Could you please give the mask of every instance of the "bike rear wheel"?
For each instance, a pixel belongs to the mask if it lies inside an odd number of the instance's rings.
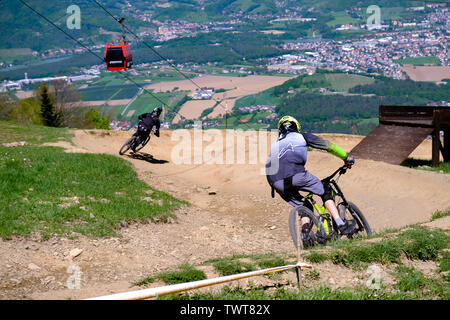
[[[339,203],[337,207],[340,215],[341,219],[346,220],[356,220],[356,228],[355,232],[350,235],[350,238],[356,235],[360,235],[367,236],[372,234],[372,232],[369,224],[361,211],[355,204],[351,202],[347,202],[348,204],[346,207],[344,203]]]
[[[149,142],[150,138],[150,133],[147,138],[142,142],[141,143],[140,145],[136,147],[136,151],[138,151],[145,147],[145,145]]]
[[[289,227],[291,236],[295,247],[301,250],[308,247],[321,243],[324,243],[326,239],[324,229],[322,225],[316,217],[311,210],[304,206],[299,206],[292,209],[289,216]],[[311,220],[308,234],[311,240],[312,241],[308,243],[304,243],[302,235],[302,223],[301,221],[302,217],[307,217]]]
[[[136,137],[134,136],[133,136],[127,140],[124,144],[119,151],[119,154],[122,155],[129,150],[135,141]]]

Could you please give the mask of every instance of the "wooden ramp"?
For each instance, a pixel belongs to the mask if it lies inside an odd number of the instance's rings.
[[[433,132],[433,128],[414,127],[393,125],[380,124],[364,139],[356,146],[352,150],[350,153],[353,157],[358,158],[387,162],[387,163],[399,165],[412,153],[417,146]]]
[[[432,136],[432,165],[436,167],[439,163],[439,153],[441,152],[445,161],[450,161],[450,107],[416,106],[382,106],[379,107],[379,126],[377,127],[357,145],[352,149],[350,153],[353,157],[385,162],[398,165],[402,163],[414,150],[420,143],[430,135]],[[442,130],[444,134],[444,143],[442,146],[440,134]]]

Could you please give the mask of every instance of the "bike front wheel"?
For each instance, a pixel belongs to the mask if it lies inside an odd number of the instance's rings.
[[[316,217],[311,210],[304,206],[299,206],[292,209],[289,216],[289,227],[291,236],[295,247],[301,250],[318,244],[324,243],[326,238],[323,226]],[[307,232],[307,239],[304,239],[302,232],[302,217],[307,217],[310,221],[309,226]]]
[[[355,219],[356,223],[355,231],[350,237],[355,235],[359,235],[368,236],[372,234],[372,232],[369,224],[361,211],[355,204],[351,202],[347,202],[347,206],[343,203],[338,204],[338,209],[341,219],[350,221]]]
[[[119,151],[119,154],[122,155],[129,150],[134,143],[136,138],[137,137],[133,136],[127,140],[124,144]]]

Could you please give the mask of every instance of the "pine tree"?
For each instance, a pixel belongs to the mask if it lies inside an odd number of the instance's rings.
[[[54,127],[59,127],[61,124],[61,117],[59,113],[55,111],[55,107],[52,100],[47,83],[43,82],[40,88],[40,96],[41,112],[44,125]]]

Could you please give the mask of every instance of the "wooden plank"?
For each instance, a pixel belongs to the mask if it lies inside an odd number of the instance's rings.
[[[400,123],[417,125],[426,126],[432,126],[433,122],[434,109],[433,107],[415,106],[383,106],[383,105],[379,107],[379,119],[380,123]]]
[[[444,162],[450,162],[450,129],[444,129],[444,137],[443,156]]]
[[[393,125],[381,124],[377,127],[357,145],[351,150],[350,154],[356,158],[367,159],[385,162],[398,165],[401,164],[424,139],[433,132],[433,128],[416,127]]]

